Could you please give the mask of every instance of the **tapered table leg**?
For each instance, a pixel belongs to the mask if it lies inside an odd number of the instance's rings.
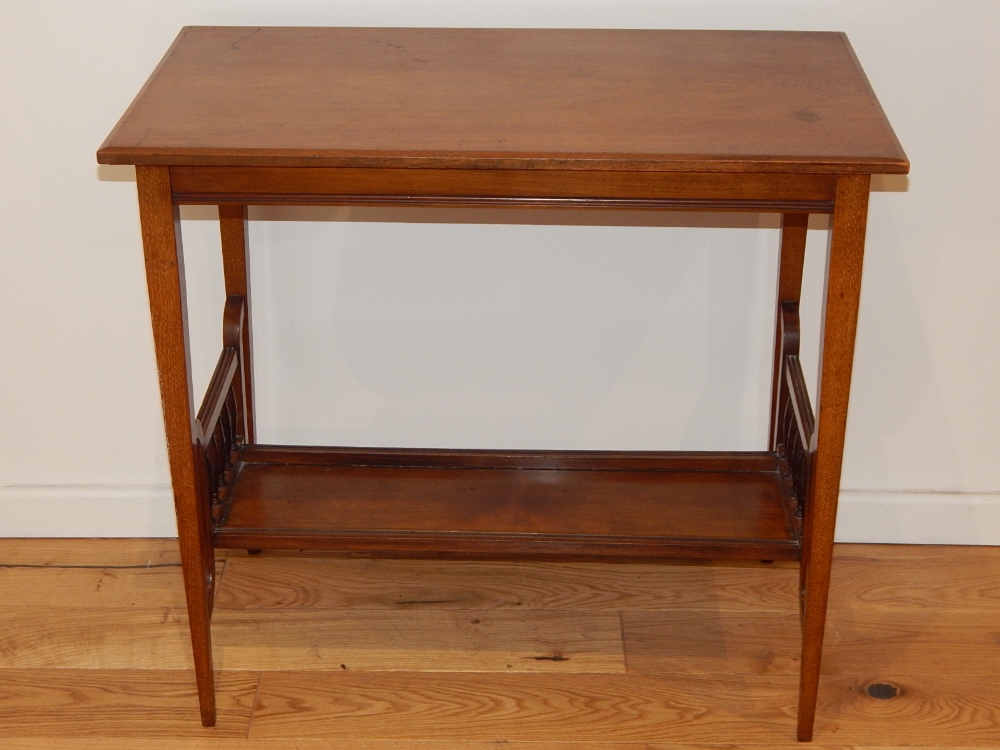
[[[204,462],[197,450],[199,427],[195,419],[189,359],[183,259],[178,210],[172,203],[169,168],[157,166],[137,166],[136,174],[148,291],[180,547],[202,722],[207,727],[216,723],[214,682],[209,624],[213,592],[214,556],[210,533],[210,506]]]
[[[769,436],[769,450],[777,450],[777,420],[778,398],[781,374],[781,359],[782,354],[781,325],[782,303],[787,302],[798,303],[800,299],[808,221],[808,214],[783,214],[782,221],[777,296],[771,400],[771,419]]]
[[[226,296],[243,296],[246,305],[242,336],[241,369],[243,377],[243,435],[246,443],[251,444],[256,442],[254,408],[253,366],[251,320],[251,303],[249,265],[248,226],[247,207],[243,205],[219,205],[219,211]]]
[[[825,300],[822,330],[821,374],[819,387],[814,468],[804,508],[801,574],[803,605],[803,633],[798,723],[798,740],[809,741],[813,734],[837,509],[860,291],[870,180],[870,175],[848,175],[838,177],[827,265]]]

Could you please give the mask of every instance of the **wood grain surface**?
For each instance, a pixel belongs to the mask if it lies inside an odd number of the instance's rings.
[[[347,738],[268,740],[220,738],[175,739],[111,738],[50,738],[24,737],[17,740],[19,750],[62,750],[67,747],[76,750],[496,750],[501,747],[505,750],[626,750],[718,750],[724,746],[684,743],[579,741],[563,742],[506,741],[502,743],[490,741],[435,741],[351,739]],[[872,747],[868,746],[821,745],[814,743],[809,746],[812,750],[890,750],[891,746]],[[738,743],[725,745],[724,750],[760,750],[760,745]],[[802,750],[802,745],[782,745],[768,744],[768,750]],[[955,746],[938,746],[962,750],[969,750]]]
[[[97,154],[101,164],[135,164],[146,271],[202,723],[215,724],[213,659],[209,622],[215,598],[215,548],[319,549],[428,558],[531,560],[800,559],[803,617],[798,739],[812,739],[827,602],[871,173],[906,173],[910,166],[844,34],[825,32],[497,29],[185,27]],[[815,454],[806,471],[791,458],[792,484],[778,471],[737,469],[735,453],[721,472],[686,467],[657,472],[617,466],[585,471],[528,464],[509,467],[320,463],[248,460],[241,437],[253,435],[251,369],[236,376],[236,349],[249,348],[249,330],[221,363],[200,429],[193,413],[178,202],[220,202],[227,291],[247,296],[246,204],[340,202],[345,196],[361,204],[484,202],[522,206],[536,200],[598,208],[771,209],[799,216],[786,222],[785,250],[801,244],[804,212],[833,210],[815,433],[802,436]],[[204,462],[202,441],[231,395],[237,424],[220,423],[215,457]],[[229,192],[219,184],[235,179],[251,186]],[[799,272],[785,261],[781,288]],[[224,477],[229,455],[238,457],[231,480]]]
[[[997,647],[1000,626],[993,615],[954,614],[946,611],[898,612],[887,617],[850,610],[833,612],[828,620],[822,674],[868,674],[882,671],[890,674],[991,676],[1000,673],[1000,651]],[[739,674],[798,674],[799,614],[688,611],[663,611],[636,611],[623,613],[623,631],[630,673],[694,674],[719,674],[733,668]]]
[[[769,433],[769,447],[773,450],[777,450],[777,425],[776,418],[778,409],[779,381],[782,374],[781,366],[782,348],[782,309],[785,302],[799,303],[800,298],[809,216],[801,213],[787,213],[782,216],[776,308],[776,330],[774,342],[774,355],[772,367],[771,413]]]
[[[637,565],[363,560],[324,555],[226,553],[214,618],[220,722],[215,729],[200,728],[179,568],[144,567],[151,560],[176,566],[176,540],[6,540],[0,543],[0,573],[32,572],[35,591],[15,586],[0,602],[0,747],[27,750],[481,750],[726,750],[793,747],[798,629],[794,595],[798,572],[792,564]],[[1000,746],[1000,691],[996,641],[1000,619],[1000,548],[837,546],[813,748],[967,748]],[[75,572],[128,574],[118,596],[102,598],[104,590],[73,591]],[[131,604],[123,593],[130,587],[145,594]],[[178,606],[153,606],[174,598]]]
[[[739,676],[714,676],[710,678],[575,674],[571,679],[560,675],[459,674],[317,673],[306,683],[295,673],[263,673],[250,738],[286,738],[336,734],[351,738],[522,740],[569,741],[614,739],[635,741],[722,742],[737,735],[759,743],[787,738],[796,700],[796,678],[783,676],[749,679]]]
[[[241,434],[246,443],[256,443],[254,382],[253,377],[252,316],[251,291],[249,267],[249,234],[247,205],[218,205],[226,295],[241,297],[244,305],[244,318],[241,330],[240,368],[243,378],[240,403],[243,420]],[[176,191],[173,174],[171,176],[172,191]]]
[[[627,667],[629,673],[647,673],[679,675],[710,675],[723,674],[732,667],[737,674],[774,674],[797,675],[799,671],[799,613],[721,612],[676,610],[667,612],[641,611],[623,613],[623,635],[628,656]]]
[[[215,626],[219,668],[232,670],[383,671],[474,672],[624,673],[625,669],[620,621],[617,612],[604,612],[597,616],[545,611],[515,612],[504,610],[487,612],[452,610],[397,612],[350,611],[337,614],[322,610],[290,613],[235,611],[221,612]]]
[[[182,605],[177,608],[157,608],[66,607],[46,611],[40,607],[8,608],[0,609],[0,670],[7,669],[174,670],[192,669],[193,665],[186,613]],[[181,588],[179,579],[174,588]]]
[[[51,566],[67,568],[103,567],[110,568],[132,568],[153,567],[166,564],[181,565],[177,539],[156,539],[130,538],[116,539],[112,542],[106,539],[81,538],[77,539],[64,538],[56,539],[34,538],[4,538],[0,544],[0,570]]]
[[[215,665],[221,670],[254,671],[283,670],[325,670],[490,672],[619,673],[626,671],[618,612],[593,613],[495,610],[490,612],[453,610],[394,612],[357,610],[335,613],[328,610],[295,610],[290,612],[233,610],[218,612],[213,619]],[[120,670],[125,669],[158,669],[181,670],[193,668],[186,618],[182,609],[109,609],[92,607],[59,609],[49,614],[38,608],[0,609],[0,669],[59,668]]]
[[[186,27],[98,153],[100,163],[239,166],[434,167],[764,172],[906,172],[909,165],[844,35],[838,33],[555,29],[457,29]]]
[[[190,365],[183,249],[178,208],[172,204],[169,170],[163,167],[137,166],[136,177],[147,284],[172,488],[174,498],[187,608],[204,727],[215,725],[216,710],[212,687],[214,682],[209,624],[214,588],[215,560],[210,538],[210,512],[205,463],[199,445],[198,423],[195,419]]]
[[[821,681],[824,698],[816,723],[817,734],[822,740],[855,744],[862,743],[935,746],[946,747],[955,744],[995,747],[1000,743],[1000,687],[996,680],[979,677],[938,675],[933,678],[870,673],[864,676],[846,676],[824,677]],[[891,698],[872,697],[872,689],[884,686],[888,693],[895,692]]]
[[[798,739],[805,742],[812,739],[826,617],[836,521],[860,295],[870,183],[870,175],[843,175],[838,178],[836,202],[829,242],[820,352],[820,377],[817,385],[816,424],[810,448],[814,451],[811,474],[803,505],[802,563],[801,568],[803,619]]]
[[[836,603],[837,611],[855,610],[865,614],[879,613],[884,616],[910,612],[939,611],[956,615],[996,615],[1000,610],[1000,558],[995,547],[843,545],[836,556],[836,567],[831,584],[831,601]],[[862,575],[863,570],[877,571],[877,575]]]
[[[650,209],[734,211],[786,211],[829,213],[833,210],[836,176],[827,174],[751,174],[671,172],[622,172],[540,169],[391,169],[243,167],[174,167],[170,168],[174,202],[181,204],[213,204],[234,203],[302,205],[342,205],[448,207]]]
[[[8,607],[33,606],[53,608],[70,607],[122,607],[183,608],[185,604],[180,561],[173,563],[127,565],[95,565],[87,563],[77,566],[64,564],[56,565],[34,565],[0,566],[0,589],[4,594],[0,599],[0,610]]]
[[[269,530],[378,530],[464,532],[544,535],[581,534],[621,537],[789,540],[787,521],[781,500],[777,473],[742,473],[737,484],[728,475],[709,472],[652,472],[471,469],[458,470],[430,468],[310,467],[246,464],[232,489],[233,507],[223,527],[226,532],[243,528]]]
[[[797,612],[798,566],[792,563],[759,564],[709,563],[660,565],[581,563],[534,563],[522,566],[496,562],[462,562],[342,559],[266,551],[261,557],[248,557],[231,550],[225,564],[230,574],[225,575],[217,593],[216,609],[326,609],[353,608],[399,610],[454,609],[521,609],[606,611],[611,610],[690,609]]]
[[[430,556],[449,555],[498,559],[533,558],[681,558],[798,559],[799,547],[789,516],[787,491],[773,454],[741,453],[640,452],[631,455],[606,452],[546,452],[302,449],[255,447],[243,452],[241,468],[229,491],[229,508],[213,539],[218,547],[362,550]]]
[[[37,735],[53,737],[106,736],[245,737],[249,724],[258,680],[255,673],[228,673],[219,675],[216,684],[218,703],[218,724],[210,729],[200,726],[195,682],[189,672],[150,670],[131,671],[59,669],[55,670],[0,670],[0,739]]]

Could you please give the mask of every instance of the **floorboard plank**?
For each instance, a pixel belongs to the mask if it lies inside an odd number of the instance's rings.
[[[193,670],[190,638],[184,609],[99,608],[95,607],[45,609],[35,608],[0,608],[0,669],[9,670],[21,669],[162,670]]]
[[[155,608],[184,608],[186,605],[180,564],[167,562],[121,566],[89,565],[82,566],[62,565],[48,565],[36,567],[0,567],[0,591],[4,592],[0,608],[36,607],[46,609],[65,607],[121,608],[126,607]],[[216,567],[217,576],[221,576],[225,561],[219,560]]]
[[[580,742],[576,741],[556,742],[508,742],[384,740],[326,739],[259,740],[249,739],[215,739],[195,738],[191,739],[41,738],[17,738],[16,750],[499,750],[617,750],[760,750],[762,746],[741,744],[711,745],[673,744],[638,742]],[[903,747],[880,747],[825,745],[812,744],[805,746],[811,750],[903,750]],[[803,745],[767,745],[768,750],[802,750]],[[961,748],[955,748],[951,750],[968,750]]]
[[[804,747],[793,742],[798,650],[797,569],[790,565],[675,565],[529,564],[346,559],[342,556],[219,551],[221,582],[213,626],[222,713],[219,729],[200,728],[175,540],[0,540],[0,748],[34,750],[488,750],[504,739],[509,750],[720,750]],[[815,749],[1000,748],[1000,563],[1000,548],[912,547],[837,545]],[[260,669],[261,685],[259,710],[246,740]],[[628,672],[624,675],[618,615],[622,613]],[[560,653],[567,661],[532,658]]]
[[[789,676],[761,677],[750,680],[733,676],[666,679],[654,677],[617,675],[521,675],[393,673],[269,673],[263,673],[250,738],[265,739],[338,736],[354,739],[605,742],[616,741],[717,743],[737,740],[753,744],[788,744],[794,734],[794,713],[797,679]]]
[[[61,566],[69,565],[82,566],[86,565],[107,567],[120,566],[136,567],[169,563],[180,564],[179,546],[176,538],[130,538],[110,539],[88,538],[5,538],[0,540],[0,568],[12,565]]]
[[[873,613],[862,618],[855,610],[840,612],[831,610],[827,625],[822,666],[823,674],[887,674],[992,676],[1000,673],[1000,622],[996,614],[951,614],[929,609],[922,612]],[[798,674],[800,633],[798,616],[766,613],[640,611],[622,613],[628,672],[670,674]]]
[[[217,611],[213,619],[213,645],[217,670],[389,670],[537,672],[625,672],[619,617],[613,612],[479,611],[430,610],[409,612],[292,610],[279,612]],[[45,611],[39,608],[0,609],[0,669],[63,668],[90,669],[193,669],[186,616],[179,610],[82,608]]]
[[[821,744],[909,745],[950,747],[959,745],[997,748],[1000,744],[1000,683],[996,680],[973,676],[898,677],[883,675],[869,676],[823,676],[820,686],[820,703],[817,717],[815,741]],[[886,686],[878,695],[889,695],[893,687],[899,693],[889,698],[874,698],[868,691],[873,685]]]
[[[623,612],[622,618],[629,673],[652,673],[678,675],[717,674],[738,674],[747,675],[774,674],[797,675],[800,655],[800,627],[798,614],[770,613],[744,613],[700,611],[644,612]]]
[[[400,612],[315,610],[311,611],[261,612],[218,611],[213,623],[219,668],[234,670],[345,670],[458,672],[623,673],[625,668],[618,613],[602,612],[589,613],[529,611],[461,611],[449,610]]]
[[[679,565],[514,563],[344,559],[329,556],[311,557],[266,553],[259,556],[228,556],[226,573],[216,597],[216,609],[370,608],[383,609],[501,609],[600,610],[694,608],[797,612],[798,566],[783,564],[762,565],[686,564]]]
[[[0,568],[0,588],[4,593],[0,609],[7,607],[20,608],[26,607],[49,608],[157,607],[184,608],[185,602],[180,564],[168,564],[164,567],[143,567],[126,569],[103,567],[72,568],[66,567],[24,568]]]
[[[827,623],[822,671],[826,674],[888,674],[996,677],[1000,671],[1000,611],[989,613],[943,613],[932,609],[916,613],[903,611],[888,614],[879,611],[858,615],[856,610],[832,613]]]
[[[904,611],[917,612],[929,609],[936,609],[953,613],[976,613],[997,615],[1000,611],[1000,547],[976,547],[897,545],[836,545],[830,596],[831,612],[848,610],[892,613]]]
[[[255,673],[217,673],[218,726],[208,729],[201,727],[193,675],[186,672],[158,671],[62,670],[2,670],[0,676],[0,737],[80,737],[84,736],[153,737],[246,737],[258,679]]]

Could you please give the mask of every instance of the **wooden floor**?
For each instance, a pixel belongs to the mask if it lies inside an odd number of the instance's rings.
[[[53,748],[99,750],[446,750],[569,750],[667,750],[671,748],[793,747],[798,663],[797,568],[791,564],[691,565],[520,564],[357,560],[284,554],[231,553],[219,561],[219,584],[213,625],[220,711],[217,728],[199,726],[176,543],[168,540],[0,540],[0,746],[11,750]],[[814,747],[1000,747],[1000,548],[838,546]]]

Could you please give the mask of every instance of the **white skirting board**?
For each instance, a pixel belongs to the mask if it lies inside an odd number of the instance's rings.
[[[165,485],[0,485],[0,537],[177,537],[171,488]]]
[[[1000,492],[962,493],[841,490],[836,535],[837,542],[916,544],[994,545],[1000,545]]]
[[[161,485],[0,485],[0,537],[175,537],[176,529],[170,487]],[[1000,492],[975,493],[903,492],[844,490],[841,495],[836,538],[838,542],[922,544],[1000,545]]]

